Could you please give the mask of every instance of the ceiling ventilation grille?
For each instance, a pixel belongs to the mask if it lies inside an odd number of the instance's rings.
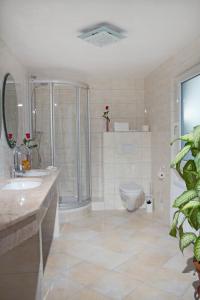
[[[115,43],[120,40],[126,37],[122,34],[120,30],[119,31],[112,29],[108,26],[103,25],[105,26],[100,26],[92,30],[86,31],[82,33],[79,37],[80,38],[96,46],[101,47],[109,45]]]

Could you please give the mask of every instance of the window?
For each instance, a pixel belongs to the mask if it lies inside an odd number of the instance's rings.
[[[193,127],[200,124],[200,74],[199,74],[181,83],[181,135],[188,134],[191,130],[192,132]]]

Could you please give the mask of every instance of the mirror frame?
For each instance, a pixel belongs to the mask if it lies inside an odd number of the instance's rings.
[[[0,88],[0,140],[2,136],[1,137],[2,133],[2,124],[3,120],[2,109],[2,100],[3,96],[2,98],[2,92]]]
[[[4,77],[2,91],[2,109],[3,119],[4,129],[5,135],[7,142],[8,146],[12,149],[16,146],[12,144],[11,144],[8,138],[8,133],[6,123],[5,106],[5,100],[6,84],[7,80],[9,76],[12,76],[13,77],[11,73],[6,73],[6,75]]]

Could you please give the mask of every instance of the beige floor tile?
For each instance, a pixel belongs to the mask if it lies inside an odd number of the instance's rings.
[[[193,260],[193,256],[189,255],[190,256],[181,254],[183,253],[177,253],[179,254],[175,255],[168,260],[168,261],[162,266],[167,269],[174,270],[180,273],[190,272],[194,272]]]
[[[85,217],[78,219],[77,219],[70,223],[73,224],[77,225],[75,226],[85,227],[92,226],[96,224],[102,224],[104,221],[104,214],[101,213],[103,212],[99,212],[99,214],[96,214],[96,212],[91,212],[93,213]]]
[[[75,265],[81,262],[81,260],[76,257],[63,253],[54,253],[48,256],[47,264],[46,269],[51,268],[51,269],[56,268],[54,269],[61,268],[66,269],[66,270]]]
[[[62,236],[63,234],[75,231],[79,229],[81,229],[81,227],[76,224],[70,223],[67,223],[63,224],[61,231]]]
[[[127,274],[113,271],[109,271],[104,277],[99,280],[95,281],[91,286],[92,288],[101,293],[104,295],[116,300],[120,299],[121,300],[138,286],[142,284],[141,281],[136,280]]]
[[[66,300],[71,299],[73,295],[83,288],[84,287],[80,285],[75,282],[71,281],[68,277],[64,278],[63,277],[61,278],[55,282],[52,288],[49,292],[46,300]]]
[[[110,215],[107,216],[105,216],[104,219],[104,223],[109,224],[110,224],[114,227],[120,226],[127,222],[128,222],[128,220],[126,216],[122,216],[118,215],[119,216],[113,215],[111,218]]]
[[[63,239],[71,240],[75,240],[86,241],[97,236],[97,232],[93,230],[85,228],[80,228],[82,229],[77,229],[72,231],[68,231],[66,232],[64,231],[62,235]]]
[[[116,227],[114,231],[115,231],[115,234],[124,238],[128,238],[132,235],[137,232],[137,229],[133,228],[130,224],[124,223],[126,224],[122,224],[121,226]]]
[[[89,225],[86,227],[84,227],[94,231],[98,233],[102,233],[104,234],[109,232],[113,230],[113,226],[112,226],[109,224],[105,223],[101,221],[99,222],[94,223],[90,225]]]
[[[147,267],[152,266],[157,268],[162,266],[169,260],[171,256],[163,251],[164,252],[159,251],[156,249],[149,249],[147,252],[146,249],[138,255],[138,260],[137,262],[144,265],[149,266]]]
[[[158,239],[152,247],[162,252],[162,253],[164,252],[172,256],[178,254],[180,252],[178,244],[178,240],[169,236],[168,234],[166,235],[164,234],[162,238]]]
[[[130,258],[130,254],[124,253],[119,253],[106,249],[102,247],[96,247],[94,253],[93,251],[92,255],[87,255],[86,260],[87,261],[91,263],[93,263],[104,268],[110,269],[111,270],[115,268],[126,261]]]
[[[55,239],[52,243],[50,251],[50,254],[57,253],[67,253],[68,246],[71,244],[71,241],[70,241],[63,239],[62,235],[57,239]]]
[[[141,233],[140,231],[136,231],[138,232],[134,233],[130,236],[135,242],[136,243],[143,242],[147,244],[149,244],[149,243],[154,245],[155,244],[157,243],[158,239],[158,237],[156,236],[151,235],[147,233]]]
[[[130,294],[126,297],[125,298],[124,300],[178,300],[181,299],[171,293],[167,293],[154,288],[150,287],[146,285],[142,285],[137,288]]]
[[[177,239],[169,237],[168,232],[168,227],[162,224],[162,220],[158,218],[155,214],[146,214],[144,210],[139,210],[134,213],[129,213],[125,210],[121,211],[99,211],[69,222],[63,225],[60,238],[53,241],[45,273],[46,292],[51,287],[47,300],[83,300],[104,300],[109,299],[122,300],[179,300],[188,300],[193,299],[194,290],[192,284],[196,281],[196,276],[192,276],[192,272],[184,274],[181,273],[187,264],[187,260],[192,254],[191,249],[186,249],[183,257],[179,250]]]
[[[145,243],[139,242],[136,243],[132,238],[128,237],[121,236],[117,233],[116,232],[112,235],[106,235],[106,237],[101,236],[97,236],[96,238],[89,241],[92,245],[99,246],[105,248],[105,249],[120,253],[129,254],[134,255],[144,250],[146,245]]]
[[[156,224],[150,224],[149,226],[139,230],[139,231],[142,235],[143,233],[146,234],[159,238],[162,238],[164,234],[165,235],[167,236],[169,232],[169,228],[166,226],[164,226]]]
[[[73,296],[72,296],[71,300],[109,300],[112,298],[109,298],[95,291],[88,288],[86,288],[77,293]]]
[[[151,276],[157,271],[156,267],[142,264],[137,261],[137,256],[134,258],[129,259],[127,262],[126,262],[122,264],[114,270],[120,271],[118,272],[123,272],[127,273],[132,276],[132,278],[143,281],[148,281]]]
[[[157,288],[166,292],[173,293],[177,296],[181,296],[184,294],[191,284],[192,280],[192,275],[190,276],[187,274],[181,274],[173,270],[161,269],[159,270],[153,274],[151,276],[148,281],[148,284],[153,287]]]
[[[69,270],[68,275],[68,277],[72,280],[77,282],[80,284],[84,285],[88,285],[104,276],[105,276],[108,271],[108,270],[90,263],[84,262],[82,262]]]
[[[200,283],[196,280],[193,282],[192,282],[190,286],[186,291],[180,298],[180,300],[189,300],[191,299],[192,300],[196,298],[194,297],[197,296],[196,289],[196,288],[199,284]],[[198,298],[199,297],[196,297],[197,300]]]
[[[81,258],[79,259],[84,259],[93,252],[95,251],[94,247],[91,246],[88,242],[84,241],[70,240],[61,239],[52,245],[52,253],[65,253],[74,256]]]
[[[133,218],[130,220],[128,220],[126,224],[123,224],[123,227],[126,228],[132,228],[134,230],[138,230],[136,231],[141,230],[147,228],[149,226],[150,222],[146,220],[144,220],[140,218]]]

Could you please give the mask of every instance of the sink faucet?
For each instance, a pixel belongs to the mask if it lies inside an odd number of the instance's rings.
[[[19,145],[14,148],[13,157],[14,163],[14,167],[12,168],[10,173],[11,177],[22,177],[25,171],[23,166],[23,162],[24,158],[26,159],[30,157],[30,151],[28,147],[22,144],[23,145]]]

